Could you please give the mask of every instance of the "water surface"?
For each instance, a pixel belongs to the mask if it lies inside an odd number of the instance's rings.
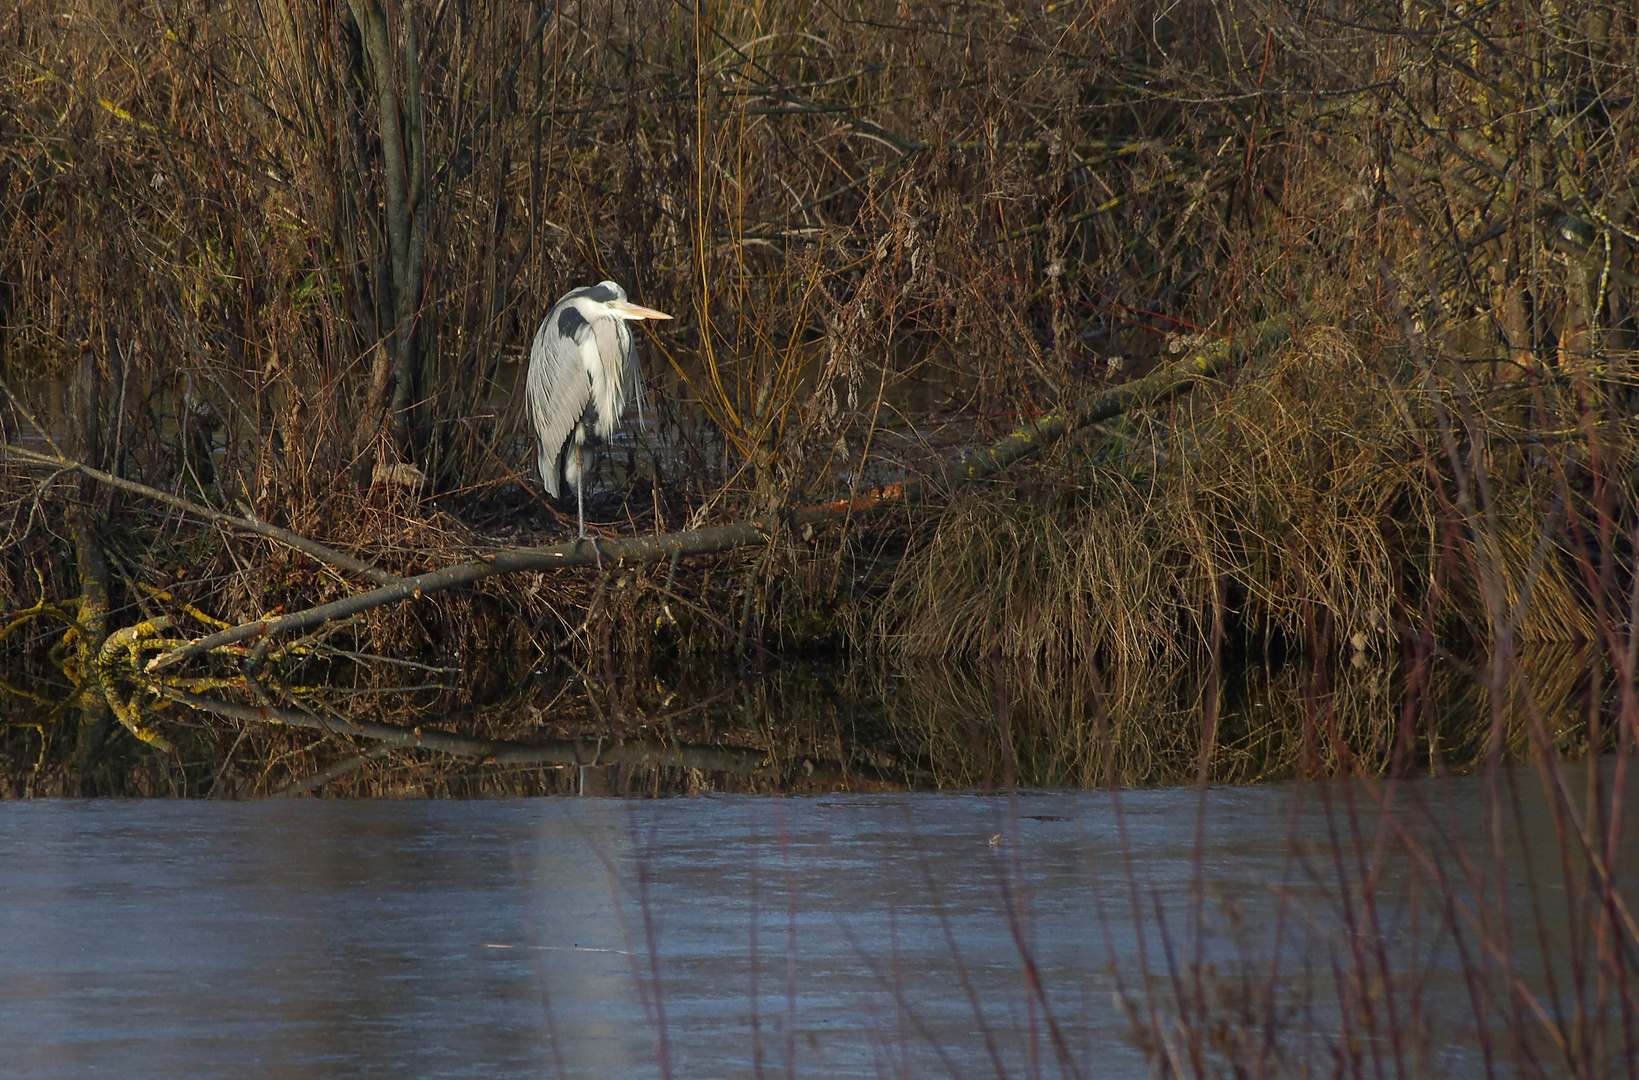
[[[1290,786],[1210,791],[1024,794],[1015,797],[942,794],[776,799],[729,797],[643,802],[588,799],[480,802],[40,802],[0,804],[0,1034],[11,1075],[35,1077],[449,1077],[1022,1075],[1145,1076],[1132,1018],[1172,1028],[1174,991],[1204,970],[1216,978],[1282,961],[1272,1001],[1310,1011],[1292,1027],[1323,1044],[1335,1027],[1340,929],[1361,918],[1338,902],[1378,827],[1377,809],[1359,789]],[[1394,963],[1419,972],[1429,1065],[1446,1075],[1482,1075],[1485,1065],[1458,952],[1440,944],[1438,908],[1414,900],[1385,915]],[[1400,803],[1433,853],[1467,844],[1483,858],[1480,780],[1420,781]],[[1534,863],[1557,868],[1547,817],[1533,801],[1524,816]],[[1410,870],[1392,848],[1378,857],[1384,897],[1405,896]],[[1529,865],[1515,841],[1506,871],[1524,919]],[[1539,978],[1533,946],[1521,946],[1518,974]],[[1138,1011],[1117,1008],[1122,990]]]

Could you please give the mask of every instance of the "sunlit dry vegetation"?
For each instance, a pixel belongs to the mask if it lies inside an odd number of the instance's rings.
[[[1021,782],[1238,778],[1435,763],[1464,766],[1511,740],[1436,735],[1433,665],[1481,673],[1501,702],[1518,647],[1574,641],[1593,658],[1582,730],[1541,736],[1572,752],[1612,746],[1635,717],[1630,605],[1634,472],[1636,26],[1621,5],[990,4],[378,3],[23,3],[0,16],[0,370],[5,378],[1,603],[10,761],[54,791],[78,786],[113,726],[178,755],[137,756],[153,790],[212,790],[247,729],[177,704],[180,695],[335,719],[500,716],[483,737],[619,736],[621,712],[659,723],[652,676],[694,657],[767,661],[816,651],[858,665],[951,665],[990,681],[985,715],[1057,694],[1054,753],[947,759],[948,737],[894,719],[889,757],[905,781],[974,779],[1049,761]],[[654,424],[610,454],[593,511],[611,537],[681,532],[762,515],[773,541],[751,550],[587,573],[522,574],[351,617],[301,640],[248,644],[161,677],[141,666],[168,643],[342,597],[504,546],[557,542],[564,520],[540,501],[515,381],[536,323],[562,291],[609,276],[677,319],[643,340]],[[1258,344],[981,482],[959,486],[950,465],[1016,428],[1029,438],[1094,394],[1237,342]],[[362,735],[292,743],[278,730],[253,736],[263,791],[312,773]],[[1237,665],[1302,690],[1296,735],[1258,731]],[[1367,717],[1314,729],[1358,657],[1380,680]],[[246,529],[277,525],[362,563],[375,577]],[[780,756],[779,776],[811,775],[819,741]],[[159,489],[240,523],[165,504],[103,475]],[[556,657],[571,676],[567,695],[530,683]],[[835,518],[797,523],[790,513],[841,501]],[[365,789],[391,754],[346,774]],[[913,505],[893,484],[931,478]],[[844,773],[860,749],[827,748]]]

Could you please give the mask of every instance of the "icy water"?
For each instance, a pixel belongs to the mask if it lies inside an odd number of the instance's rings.
[[[1274,985],[1297,1048],[1328,1041],[1349,940],[1338,884],[1371,849],[1379,810],[1359,789],[1285,786],[1214,791],[955,795],[468,802],[37,802],[0,805],[0,1038],[7,1077],[618,1077],[1146,1075],[1130,1016],[1176,1028],[1173,987],[1191,985],[1196,959],[1223,985],[1282,960]],[[1392,843],[1377,857],[1392,965],[1419,972],[1418,1020],[1420,1069],[1447,1076],[1483,1075],[1480,1033],[1455,949],[1441,941],[1439,909],[1406,890],[1410,864]],[[1396,804],[1434,859],[1465,845],[1484,867],[1481,782],[1453,780],[1411,783]],[[1532,778],[1520,774],[1528,858],[1514,836],[1506,871],[1512,917],[1530,926],[1527,867],[1557,874],[1558,854]],[[1540,984],[1541,946],[1516,944],[1516,975]],[[1564,929],[1548,887],[1546,948],[1559,949]]]

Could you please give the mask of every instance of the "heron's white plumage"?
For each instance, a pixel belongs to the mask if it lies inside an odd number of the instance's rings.
[[[537,436],[537,464],[547,493],[557,498],[564,480],[580,495],[583,476],[582,448],[590,441],[611,439],[630,399],[641,396],[641,371],[629,319],[671,318],[663,313],[629,303],[620,285],[608,280],[594,286],[572,290],[557,302],[542,322],[534,339],[526,382],[526,399],[530,420]]]

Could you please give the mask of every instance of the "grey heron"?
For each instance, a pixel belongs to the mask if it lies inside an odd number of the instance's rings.
[[[671,319],[668,314],[630,302],[620,285],[608,280],[568,292],[553,306],[535,334],[527,375],[526,400],[537,443],[537,464],[547,493],[557,499],[563,480],[576,490],[579,538],[585,539],[584,509],[585,447],[611,438],[629,400],[640,392],[641,375],[637,351],[628,321]]]

